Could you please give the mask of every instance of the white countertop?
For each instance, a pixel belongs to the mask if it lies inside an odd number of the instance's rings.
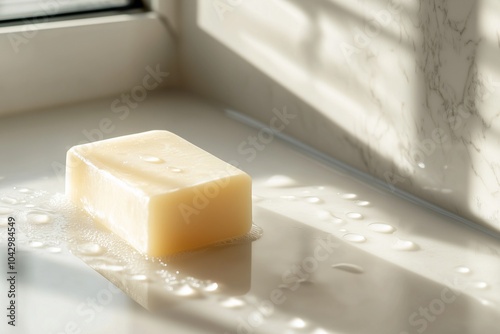
[[[1,267],[6,268],[6,219],[10,215],[18,219],[16,327],[7,326],[4,315],[0,328],[10,333],[222,333],[440,333],[498,333],[500,316],[500,243],[498,239],[408,201],[339,169],[314,160],[285,142],[239,122],[229,117],[221,105],[179,91],[148,96],[122,120],[110,107],[111,98],[46,110],[2,117],[0,124],[0,197],[4,200],[0,205]],[[254,223],[264,231],[259,239],[186,255],[163,263],[147,261],[127,249],[119,256],[110,249],[120,242],[100,246],[106,249],[97,262],[79,248],[84,241],[99,244],[99,232],[93,232],[94,226],[78,225],[71,240],[63,226],[72,223],[71,216],[57,211],[64,188],[63,167],[66,149],[89,139],[107,138],[153,129],[168,129],[226,161],[237,162],[254,180]],[[32,227],[27,216],[32,213],[52,217],[48,223]],[[125,259],[129,262],[118,270],[113,266]],[[2,291],[2,305],[7,305],[6,291]],[[119,291],[102,274],[128,293]],[[252,146],[252,138],[258,138],[257,146]],[[99,269],[100,274],[88,265]]]

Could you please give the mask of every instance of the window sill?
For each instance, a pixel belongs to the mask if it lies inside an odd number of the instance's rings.
[[[0,27],[0,71],[2,75],[0,79],[0,114],[37,109],[118,94],[124,92],[141,83],[147,67],[158,67],[173,74],[176,68],[175,47],[173,39],[156,13],[143,13],[112,15],[62,20],[37,24],[16,25]],[[163,85],[175,85],[176,75],[170,75]]]

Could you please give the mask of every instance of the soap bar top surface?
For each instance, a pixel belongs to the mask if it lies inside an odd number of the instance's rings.
[[[141,252],[154,256],[160,256],[201,247],[242,235],[250,231],[252,214],[251,197],[251,178],[244,172],[170,132],[157,130],[76,146],[70,149],[67,154],[66,181],[66,195],[78,206],[84,209],[96,220],[118,235]]]
[[[150,196],[170,192],[204,183],[224,177],[239,175],[242,171],[205,151],[173,133],[166,131],[155,130],[142,133],[124,136],[73,147],[72,151],[97,167],[102,168],[134,187],[143,191]]]

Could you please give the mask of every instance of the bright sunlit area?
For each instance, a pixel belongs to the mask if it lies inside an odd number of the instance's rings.
[[[0,223],[0,265],[4,279],[0,285],[1,333],[61,333],[298,334],[498,334],[500,315],[500,160],[498,156],[500,84],[500,8],[495,0],[426,1],[374,0],[355,1],[339,0],[73,0],[0,0]]]

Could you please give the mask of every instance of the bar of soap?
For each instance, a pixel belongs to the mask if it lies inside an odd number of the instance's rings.
[[[198,248],[243,235],[249,231],[252,223],[251,192],[251,179],[247,174],[176,135],[166,131],[150,131],[72,147],[67,153],[66,180],[66,194],[74,204],[82,208],[96,220],[118,235],[139,251],[150,256],[161,256]]]

